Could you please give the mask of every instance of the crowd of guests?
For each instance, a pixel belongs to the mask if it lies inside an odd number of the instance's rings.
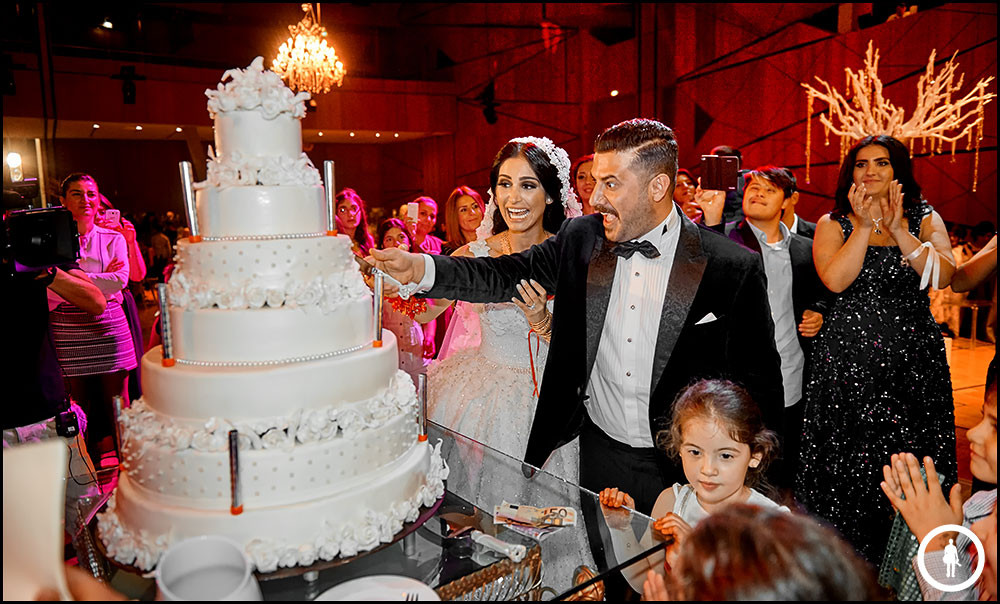
[[[868,598],[876,596],[869,566],[882,563],[894,509],[918,540],[943,523],[969,526],[987,546],[987,571],[968,596],[996,596],[996,359],[989,368],[982,422],[969,432],[972,472],[981,486],[964,504],[958,486],[953,393],[941,332],[956,334],[964,293],[990,282],[995,323],[996,237],[992,225],[950,229],[923,196],[906,145],[888,136],[866,137],[849,150],[841,166],[832,211],[813,223],[796,214],[800,186],[791,169],[766,164],[741,171],[734,191],[706,190],[690,170],[676,167],[677,145],[668,127],[649,120],[636,120],[611,128],[598,139],[597,152],[572,161],[548,139],[514,139],[501,148],[491,168],[488,202],[471,186],[456,186],[442,206],[425,194],[378,221],[354,188],[336,193],[337,230],[350,238],[353,250],[427,296],[389,295],[382,319],[397,338],[401,368],[413,376],[430,372],[430,417],[443,425],[600,493],[598,509],[580,504],[589,523],[600,517],[614,529],[616,510],[625,506],[656,518],[641,543],[671,540],[664,554],[627,568],[624,579],[648,598]],[[144,347],[133,288],[167,276],[176,240],[186,235],[177,215],[118,220],[92,176],[73,173],[62,184],[63,203],[76,220],[81,242],[79,263],[37,278],[47,289],[52,348],[68,393],[86,418],[86,448],[98,453],[114,449],[113,397],[134,400],[141,387],[136,369]],[[542,423],[544,398],[561,386],[540,378],[578,352],[594,373],[582,375],[575,431]],[[726,352],[716,359],[657,359],[665,312],[677,322],[676,345],[708,350],[706,342],[726,341]],[[725,316],[714,301],[672,293],[668,287],[699,287],[699,278],[730,289],[735,316]],[[691,372],[672,382],[666,403],[657,372],[684,364]],[[931,563],[950,564],[949,543],[940,536],[930,544]],[[968,577],[974,561],[967,538],[958,537],[956,559]],[[636,463],[594,473],[605,450]],[[633,386],[622,376],[636,359],[652,364]],[[647,306],[653,325],[630,319],[636,301]],[[913,562],[925,599],[942,596],[924,579]],[[566,275],[571,262],[589,262],[579,279]],[[608,270],[603,294],[587,276]],[[463,279],[483,283],[484,293],[457,286]],[[575,287],[587,301],[552,295]],[[741,157],[738,150],[719,145],[711,154]],[[584,317],[595,304],[608,310],[606,317]],[[626,401],[610,411],[594,402],[609,399]],[[589,544],[596,557],[604,547],[592,536]],[[584,255],[565,247],[580,240]],[[639,286],[623,286],[633,271]],[[462,468],[474,480],[477,467]]]
[[[702,520],[736,502],[806,512],[838,532],[851,547],[840,550],[876,566],[884,560],[894,506],[919,538],[928,532],[925,508],[899,504],[919,488],[920,463],[931,478],[926,497],[950,507],[955,524],[995,521],[995,465],[971,470],[989,488],[976,491],[963,518],[957,484],[954,404],[941,327],[931,314],[928,291],[964,291],[996,276],[995,240],[981,241],[979,257],[956,260],[947,227],[922,194],[906,146],[889,136],[863,138],[848,152],[840,170],[832,211],[813,224],[795,213],[800,187],[791,169],[768,165],[741,170],[735,191],[704,190],[691,171],[681,169],[665,186],[687,220],[699,225],[703,244],[722,236],[756,256],[764,288],[742,303],[763,304],[769,343],[739,351],[745,364],[774,350],[781,401],[760,384],[772,376],[743,376],[747,390],[696,370],[688,378],[713,378],[680,391],[671,408],[677,413],[691,396],[702,398],[704,418],[689,438],[676,416],[653,463],[668,452],[681,461],[684,479],[652,492],[652,480],[635,486],[642,494],[587,479],[591,466],[602,462],[582,451],[568,478],[601,493],[602,510],[624,505],[657,518],[652,533],[673,539],[681,560],[685,539]],[[429,297],[437,294],[496,305],[502,291],[513,291],[511,302],[523,312],[522,333],[552,335],[552,321],[531,313],[544,308],[555,281],[542,284],[520,276],[551,273],[546,264],[558,243],[546,248],[555,233],[568,240],[570,228],[544,224],[540,213],[529,227],[507,208],[523,206],[531,217],[529,195],[512,196],[502,179],[491,178],[490,196],[499,206],[480,254],[461,249],[452,255],[500,258],[522,251],[525,261],[473,265],[376,253],[373,257],[400,281],[416,283]],[[517,434],[553,429],[540,407],[519,415],[517,363],[500,364],[490,356],[497,347],[484,327],[478,356],[462,356],[465,369],[452,371],[447,358],[431,367],[431,416],[440,423],[503,452],[532,462],[532,444]],[[595,167],[595,155],[573,161],[566,179],[586,213],[601,212],[606,234],[623,225],[625,217],[615,172]],[[977,455],[995,458],[995,432],[995,370],[991,368],[982,428],[971,445]],[[612,450],[633,438],[628,428],[615,435],[596,408],[587,404],[586,412]],[[669,240],[672,222],[668,212],[660,235],[636,233],[638,250],[651,241],[654,258]],[[545,162],[526,174],[543,193],[541,204],[560,199],[559,187],[545,188]],[[492,174],[520,173],[505,146],[494,163]],[[468,369],[474,359],[502,377],[503,394],[494,393],[489,376]],[[564,476],[568,466],[558,456],[538,458],[549,472]],[[448,285],[424,284],[425,262],[435,264],[436,279],[449,279]],[[516,233],[538,247],[511,246],[504,233]],[[494,333],[497,311],[485,310],[479,320]],[[582,450],[594,425],[587,418],[579,435]],[[720,145],[711,154],[740,156],[738,150]],[[649,449],[631,444],[628,454],[639,460]],[[649,576],[643,589],[662,588],[662,578]],[[767,496],[751,488],[759,477],[765,479]],[[411,249],[435,256],[437,248],[411,245]],[[611,365],[624,371],[630,361],[618,356]],[[718,451],[729,451],[717,465],[707,460]],[[595,369],[586,393],[593,394],[599,371]],[[728,275],[736,289],[743,275],[735,271]],[[716,329],[748,330],[746,322]],[[868,597],[870,592],[852,591],[841,597]],[[920,582],[925,594],[941,595],[925,582]],[[561,163],[547,150],[549,167]],[[944,550],[939,538],[928,551]],[[503,422],[489,419],[503,408]],[[607,317],[617,316],[613,297]],[[711,406],[729,404],[728,414]],[[655,177],[646,194],[655,195]],[[703,338],[722,336],[704,330]],[[846,562],[843,569],[864,567]]]

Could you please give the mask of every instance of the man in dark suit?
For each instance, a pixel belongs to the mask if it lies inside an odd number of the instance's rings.
[[[780,432],[784,406],[780,370],[760,257],[717,234],[702,230],[684,216],[671,200],[676,172],[677,145],[671,128],[652,120],[632,120],[609,128],[597,138],[593,174],[597,182],[590,204],[601,213],[566,221],[557,235],[523,253],[493,258],[459,258],[415,255],[397,250],[373,251],[376,264],[404,284],[417,283],[426,296],[480,302],[510,301],[520,281],[532,279],[555,295],[551,342],[525,461],[540,467],[554,450],[580,435],[581,485],[593,491],[615,486],[633,495],[639,510],[648,514],[661,490],[684,478],[680,468],[655,447],[657,432],[668,427],[672,403],[679,391],[697,378],[727,378],[743,384],[757,401],[769,426]]]
[[[775,328],[775,343],[780,356],[785,400],[782,460],[773,476],[785,487],[793,487],[793,472],[797,462],[805,402],[801,399],[810,373],[811,342],[822,327],[824,313],[832,295],[817,276],[812,256],[812,240],[791,231],[782,218],[789,210],[789,203],[797,194],[797,182],[790,170],[774,166],[764,166],[747,172],[742,208],[745,218],[737,223],[730,223],[726,228],[729,238],[761,255],[766,273],[769,303]]]

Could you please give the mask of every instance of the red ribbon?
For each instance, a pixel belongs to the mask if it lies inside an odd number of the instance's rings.
[[[534,358],[538,353],[540,349],[541,338],[537,332],[533,329],[529,329],[528,336],[528,346],[529,356],[532,378],[534,386],[533,396],[538,397],[539,393],[538,381],[537,379]],[[534,333],[536,340],[536,348],[534,354],[532,353],[531,346],[531,337]]]

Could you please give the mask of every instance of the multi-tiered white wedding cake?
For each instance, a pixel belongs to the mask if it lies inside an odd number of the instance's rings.
[[[142,359],[144,395],[121,417],[123,469],[117,488],[97,526],[109,555],[120,562],[149,570],[172,542],[200,534],[224,534],[242,543],[260,571],[351,556],[393,539],[403,526],[441,496],[447,471],[436,448],[418,439],[416,395],[410,377],[398,369],[397,348],[392,332],[383,331],[381,348],[373,346],[373,301],[353,260],[350,239],[327,234],[327,214],[320,176],[302,150],[300,121],[308,93],[293,94],[258,58],[245,70],[228,70],[217,90],[207,90],[209,112],[215,120],[215,150],[210,152],[207,182],[197,184],[198,237],[178,242],[177,265],[169,284],[169,318],[174,358],[165,363],[159,346]],[[232,511],[228,433],[238,430],[241,514]]]

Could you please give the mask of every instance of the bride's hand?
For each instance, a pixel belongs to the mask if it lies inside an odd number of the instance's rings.
[[[512,298],[512,302],[516,304],[522,311],[525,315],[529,323],[537,323],[541,321],[548,312],[546,304],[547,300],[547,293],[545,289],[534,280],[528,281],[523,280],[516,287],[518,293],[521,297],[521,301],[516,297]]]

